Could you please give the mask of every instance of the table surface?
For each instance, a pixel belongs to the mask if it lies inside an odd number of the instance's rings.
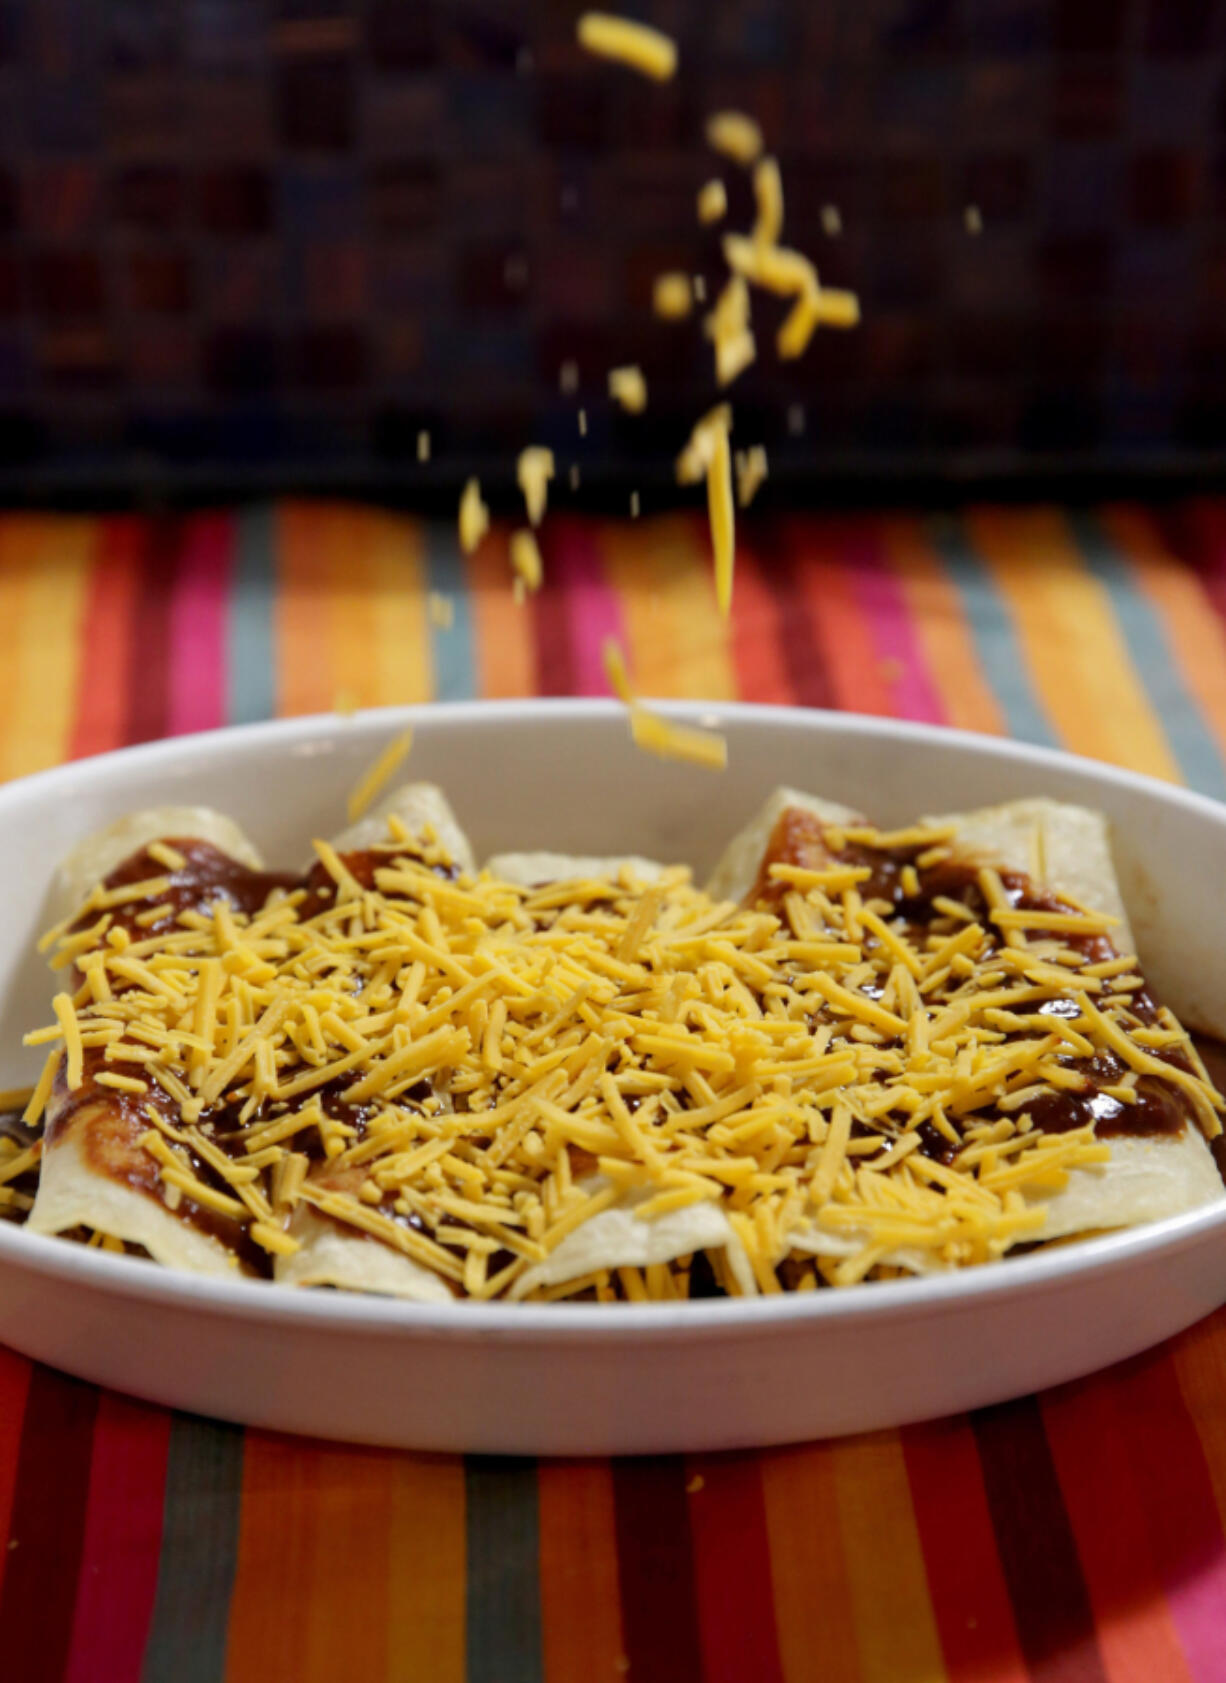
[[[552,1683],[629,1676],[633,1683],[988,1683],[1142,1683],[1226,1679],[1226,1310],[1160,1349],[1080,1384],[940,1423],[767,1453],[566,1463],[421,1456],[308,1442],[182,1416],[98,1390],[0,1351],[0,1675],[11,1683],[259,1683],[429,1679],[431,1683]],[[476,695],[602,693],[601,640],[621,633],[644,692],[827,706],[949,724],[1063,746],[1226,797],[1226,505],[1204,502],[1163,509],[971,509],[958,516],[790,517],[745,524],[732,623],[716,616],[702,523],[686,514],[635,524],[553,519],[545,529],[546,588],[523,609],[509,595],[504,532],[466,562],[450,529],[363,507],[292,505],[159,518],[0,517],[0,620],[8,679],[0,688],[0,775],[11,776],[129,742],[282,713]],[[431,604],[431,592],[451,598],[451,624]]]

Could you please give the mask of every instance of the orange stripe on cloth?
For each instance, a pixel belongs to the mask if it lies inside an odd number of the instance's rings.
[[[864,1683],[896,1683],[900,1677],[924,1678],[925,1683],[946,1683],[947,1677],[933,1611],[902,1449],[896,1432],[874,1434],[837,1443],[833,1448],[835,1489],[853,1613]]]
[[[1136,506],[1116,505],[1101,511],[1101,524],[1117,546],[1125,553],[1148,600],[1164,623],[1182,675],[1219,747],[1226,755],[1226,641],[1221,624],[1195,573],[1170,552],[1152,515]]]
[[[1226,1310],[1218,1310],[1214,1315],[1198,1323],[1175,1340],[1171,1348],[1178,1383],[1202,1446],[1223,1528],[1226,1529]]]
[[[387,1667],[389,1602],[388,1565],[392,1502],[388,1454],[375,1450],[320,1445],[251,1430],[246,1434],[238,1557],[229,1624],[227,1683],[267,1683],[271,1677],[293,1677],[297,1683],[330,1683],[342,1676],[382,1678]]]
[[[434,677],[426,609],[426,574],[424,541],[419,521],[377,510],[364,511],[360,540],[368,559],[368,580],[373,606],[373,642],[369,655],[371,700],[374,705],[416,704],[430,700],[434,692]]]
[[[801,519],[794,517],[783,522],[784,539],[793,555],[796,580],[815,624],[836,705],[845,710],[888,716],[895,712],[893,699],[867,617],[857,601],[852,574],[840,558],[841,538],[847,526],[822,518]]]
[[[764,560],[755,542],[742,540],[738,542],[736,570],[736,600],[729,625],[739,697],[755,703],[792,704],[796,699],[784,656],[780,606],[767,581],[766,570],[771,564],[769,558]]]
[[[81,654],[76,689],[75,720],[68,751],[73,758],[115,749],[125,740],[129,709],[128,676],[130,668],[130,647],[136,619],[136,599],[143,546],[140,523],[132,516],[102,518],[83,616]],[[0,623],[11,623],[0,604]]]
[[[1106,589],[1087,571],[1060,512],[1053,510],[980,508],[967,517],[974,544],[986,560],[1011,613],[1039,699],[1067,748],[1170,781],[1179,778],[1176,764],[1124,644]]]
[[[35,517],[24,514],[10,514],[0,517],[0,624],[11,629],[17,627],[21,621],[28,576],[25,558],[34,540]],[[6,681],[0,688],[0,760],[6,750],[7,739],[17,702],[16,685]]]
[[[1188,1669],[1148,1543],[1146,1520],[1130,1475],[1138,1447],[1130,1423],[1120,1417],[1111,1375],[1047,1392],[1042,1403],[1044,1425],[1094,1613],[1103,1665],[1112,1683],[1143,1683],[1160,1678],[1165,1683],[1188,1683]],[[1151,1440],[1147,1452],[1161,1451]]]
[[[766,1451],[760,1458],[767,1523],[780,1658],[787,1683],[809,1683],[815,1676],[815,1656],[820,1656],[821,1683],[861,1683],[861,1671],[835,1483],[834,1448],[816,1445]]]
[[[1030,1676],[1022,1654],[989,1507],[974,1432],[964,1416],[905,1428],[902,1439],[912,1499],[927,1575],[929,1592],[951,1683],[1023,1683]]]
[[[599,542],[609,580],[620,596],[628,636],[631,673],[636,687],[644,696],[679,697],[724,700],[736,697],[728,624],[718,612],[703,528],[691,515],[668,515],[632,523],[609,523],[600,527]]]
[[[466,1683],[466,1524],[464,1467],[461,1457],[402,1453],[388,1459],[393,1496],[390,1546],[387,1683]]]
[[[616,1511],[611,1469],[608,1461],[543,1461],[538,1468],[539,1563],[545,1683],[568,1683],[577,1678],[616,1678],[625,1655],[616,1548]]]
[[[331,629],[335,691],[326,704],[362,707],[375,706],[380,698],[378,692],[379,668],[375,660],[379,607],[371,535],[371,513],[347,504],[328,510],[318,534],[328,598],[327,616]]]
[[[284,715],[306,714],[331,710],[336,702],[339,687],[332,616],[332,585],[329,536],[324,532],[335,510],[324,504],[289,502],[277,505],[274,518],[277,583],[275,614],[275,648],[277,712]]]
[[[474,632],[476,674],[480,695],[486,698],[526,697],[535,694],[535,656],[531,615],[525,604],[518,604],[513,599],[506,527],[495,526],[476,552],[464,561]]]
[[[959,592],[925,534],[923,524],[915,518],[888,518],[881,522],[881,541],[889,566],[897,576],[920,649],[950,725],[969,730],[999,734],[1005,729],[1001,708],[977,657],[973,633],[963,609]]]
[[[0,763],[4,777],[20,776],[60,763],[67,755],[75,716],[78,678],[82,662],[82,621],[91,565],[96,549],[99,522],[87,519],[37,515],[30,520],[18,563],[25,575],[19,620],[5,627],[9,655],[4,686],[12,692]]]

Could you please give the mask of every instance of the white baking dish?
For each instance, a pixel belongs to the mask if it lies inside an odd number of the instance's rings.
[[[1226,1199],[1222,1204],[1131,1232],[943,1277],[768,1299],[644,1305],[415,1305],[396,1301],[201,1279],[0,1225],[0,1341],[70,1372],[164,1404],[283,1430],[425,1449],[562,1454],[726,1449],[883,1427],[988,1403],[1077,1376],[1150,1346],[1226,1302]],[[636,852],[708,868],[726,839],[775,785],[789,783],[859,806],[883,825],[1038,793],[1102,808],[1112,818],[1118,870],[1146,971],[1159,995],[1193,1027],[1220,1033],[1226,1024],[1226,898],[1218,887],[1226,848],[1226,808],[1143,777],[1007,742],[865,718],[759,707],[669,707],[675,716],[719,725],[731,742],[726,775],[648,759],[632,747],[620,709],[595,702],[529,702],[446,706],[277,723],[172,740],[71,765],[0,789],[0,1079],[11,1086],[33,1074],[20,1034],[48,1016],[48,972],[32,950],[53,865],[74,840],[122,813],[155,803],[205,803],[232,813],[275,863],[299,863],[306,838],[341,826],[345,795],[391,733],[414,726],[411,775],[443,784],[481,857],[494,849],[539,847],[584,853]]]

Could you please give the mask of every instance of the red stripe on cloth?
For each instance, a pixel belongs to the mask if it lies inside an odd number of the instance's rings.
[[[1191,1673],[1197,1680],[1226,1678],[1226,1551],[1209,1468],[1179,1384],[1169,1350],[1162,1348],[1115,1370],[1111,1376],[1112,1402],[1126,1422],[1132,1448],[1131,1464],[1140,1498],[1145,1531]]]
[[[36,1364],[31,1377],[20,1445],[18,1471],[10,1524],[9,1557],[0,1598],[2,1673],[24,1683],[61,1683],[69,1642],[77,1589],[98,1394],[93,1387]]]
[[[844,523],[839,529],[842,554],[853,575],[855,599],[869,622],[878,655],[879,669],[892,695],[893,709],[899,716],[922,722],[945,723],[945,712],[926,665],[900,581],[889,568],[880,534],[865,519]]]
[[[628,1674],[637,1683],[702,1683],[703,1666],[694,1581],[685,1468],[679,1458],[639,1458],[613,1463],[618,1567]]]
[[[181,734],[218,727],[225,722],[227,609],[236,551],[235,517],[227,513],[210,512],[193,516],[185,526],[180,563],[176,571],[169,617],[171,660],[168,682],[168,734]]]
[[[0,1346],[0,1589],[2,1587],[10,1552],[8,1548],[13,1502],[20,1461],[20,1446],[24,1415],[32,1370],[32,1362]]]
[[[1107,1683],[1087,1590],[1036,1401],[1029,1398],[977,1412],[971,1419],[980,1456],[988,1505],[1022,1650],[1036,1683]]]
[[[1208,599],[1220,618],[1226,623],[1226,506],[1215,500],[1198,500],[1158,515],[1165,533],[1174,551],[1197,571]]]
[[[737,595],[731,626],[734,656],[742,698],[757,702],[788,703],[827,708],[834,703],[816,628],[798,584],[791,554],[777,521],[754,523],[749,537],[738,544]]]
[[[1042,1401],[1046,1430],[1095,1613],[1104,1661],[1114,1683],[1140,1683],[1149,1677],[1184,1683],[1188,1676],[1168,1604],[1164,1598],[1134,1476],[1138,1445],[1133,1423],[1122,1416],[1117,1406],[1115,1374],[1051,1391]],[[1155,1422],[1155,1433],[1143,1436],[1144,1454],[1160,1453],[1166,1423]]]
[[[126,728],[127,739],[132,742],[156,740],[166,734],[171,657],[171,610],[182,529],[179,521],[167,516],[143,523],[144,542],[140,559],[139,583],[132,611],[132,635],[129,647],[129,701]]]
[[[99,1400],[72,1639],[64,1683],[130,1683],[138,1683],[157,1585],[170,1419],[168,1412],[103,1392]]]
[[[574,693],[576,675],[571,643],[571,630],[567,585],[553,571],[553,539],[542,534],[537,539],[541,543],[544,578],[541,588],[529,596],[523,611],[531,616],[535,656],[535,687],[538,694],[544,696],[567,696]]]
[[[964,1418],[906,1429],[902,1434],[904,1456],[933,1608],[950,1683],[1021,1683],[1028,1677],[998,1552],[974,1435]]]
[[[606,578],[595,528],[590,522],[564,516],[551,520],[547,565],[567,606],[567,637],[572,656],[570,681],[576,695],[607,696],[610,686],[602,663],[605,641],[612,639],[624,648],[626,632],[618,596]]]
[[[880,659],[872,632],[856,594],[855,579],[841,561],[839,524],[825,520],[789,518],[782,523],[783,537],[794,566],[798,601],[804,603],[816,629],[816,647],[822,651],[834,707],[886,716],[894,714],[894,698],[882,674]]]
[[[142,546],[140,521],[132,517],[108,517],[103,521],[91,573],[82,625],[82,652],[79,660],[74,724],[68,753],[74,758],[106,751],[122,744],[127,737],[128,689]]]
[[[760,1464],[755,1456],[731,1455],[692,1457],[687,1461],[690,1520],[705,1683],[784,1683],[775,1618],[768,1536]]]

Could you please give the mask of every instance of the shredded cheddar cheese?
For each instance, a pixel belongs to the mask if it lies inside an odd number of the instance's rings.
[[[533,527],[539,526],[546,509],[549,482],[554,477],[555,465],[553,451],[543,446],[529,446],[520,452],[517,464],[517,480],[521,490],[530,522]]]
[[[653,286],[653,308],[656,315],[665,320],[682,320],[690,314],[693,304],[693,285],[688,274],[673,271],[664,273],[656,277]]]
[[[669,80],[675,74],[678,56],[675,42],[667,35],[647,25],[609,13],[585,12],[577,21],[576,31],[579,44],[590,53],[622,64],[656,80]]]
[[[460,545],[465,554],[472,554],[477,548],[489,530],[489,511],[482,499],[478,479],[471,478],[466,482],[460,501],[458,523]]]
[[[610,396],[628,413],[641,413],[647,406],[647,384],[641,369],[636,366],[627,366],[610,370],[608,378]]]
[[[407,756],[412,746],[413,732],[407,729],[389,742],[363,776],[348,798],[347,813],[350,823],[357,822],[378,797]]]
[[[718,178],[713,178],[705,183],[697,195],[697,212],[699,220],[705,224],[719,222],[727,212],[727,200],[726,191],[723,181]]]
[[[749,115],[734,111],[724,111],[713,114],[707,121],[705,131],[708,145],[714,150],[747,167],[755,162],[763,151],[763,137],[759,126]]]
[[[768,461],[765,446],[756,445],[735,453],[734,462],[738,504],[742,509],[749,506],[757,492],[768,476]]]
[[[531,530],[525,528],[515,531],[511,536],[509,550],[510,560],[516,584],[526,591],[533,592],[539,590],[543,581],[543,564],[537,540]]]
[[[684,761],[709,769],[724,770],[727,764],[727,744],[723,737],[712,731],[694,729],[666,719],[643,705],[636,696],[628,675],[623,652],[615,639],[609,638],[603,644],[603,658],[606,676],[614,693],[628,708],[632,740],[642,749],[659,757]]]
[[[735,553],[735,521],[730,444],[726,427],[716,428],[711,457],[707,466],[707,488],[709,519],[712,539],[717,603],[720,613],[727,618],[731,610]]]

